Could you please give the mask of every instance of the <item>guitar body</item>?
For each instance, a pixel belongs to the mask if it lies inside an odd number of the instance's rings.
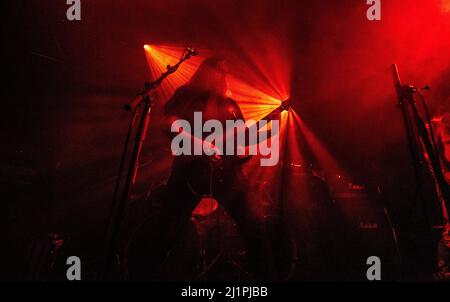
[[[252,158],[252,156],[225,156],[219,157],[197,156],[187,164],[189,168],[186,177],[189,186],[194,193],[199,196],[211,196],[214,190],[214,185],[228,186],[234,179],[238,169]]]
[[[190,161],[188,170],[191,172],[187,175],[187,180],[193,192],[200,196],[205,195],[211,196],[212,190],[213,183],[225,184],[230,182],[230,178],[235,173],[235,169],[249,161],[252,157],[252,155],[241,155],[209,156],[204,155],[200,156],[189,156]],[[272,120],[275,116],[279,114],[284,110],[289,110],[292,102],[291,100],[286,100],[278,107],[260,120]]]

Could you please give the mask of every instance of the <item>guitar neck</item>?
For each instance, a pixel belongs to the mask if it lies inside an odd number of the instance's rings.
[[[277,113],[280,113],[281,111],[281,107],[282,106],[278,107],[262,118],[259,120],[273,120],[273,116]]]
[[[276,114],[280,114],[281,112],[285,110],[289,110],[292,103],[292,100],[290,99],[283,101],[279,106],[267,115],[260,120],[273,120],[273,116]]]

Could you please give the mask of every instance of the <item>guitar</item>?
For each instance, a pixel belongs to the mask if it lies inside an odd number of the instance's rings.
[[[189,164],[191,173],[188,174],[188,183],[192,190],[193,191],[200,196],[207,196],[211,195],[210,189],[213,174],[217,177],[221,178],[221,175],[217,175],[216,171],[230,168],[228,167],[245,164],[254,156],[249,154],[241,155],[226,156],[220,155],[217,150],[213,155],[204,155],[193,158]],[[292,100],[289,99],[282,102],[279,107],[278,107],[259,120],[264,120],[268,121],[272,120],[282,112],[290,110],[292,105]],[[250,127],[257,127],[260,131],[260,125],[257,123]],[[214,149],[214,145],[210,148]],[[234,137],[235,139],[235,132]]]

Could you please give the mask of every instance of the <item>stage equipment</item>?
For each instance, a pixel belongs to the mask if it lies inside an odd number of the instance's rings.
[[[424,162],[435,181],[438,195],[441,199],[447,210],[450,208],[450,187],[447,183],[442,169],[439,152],[435,141],[435,137],[430,117],[424,96],[422,93],[423,90],[430,90],[430,85],[423,88],[419,88],[409,85],[402,85],[396,63],[393,64],[393,72],[394,84],[396,89],[398,100],[397,106],[401,109],[410,151],[414,167],[418,194],[424,197],[423,186],[420,175],[421,168]],[[415,102],[414,95],[419,95],[428,125],[428,127],[420,114]],[[421,151],[423,148],[429,158],[424,158]],[[445,217],[447,221],[449,217]]]
[[[124,215],[125,206],[128,199],[131,188],[135,182],[139,166],[138,163],[147,132],[153,100],[150,94],[154,90],[171,74],[176,72],[182,63],[197,54],[190,46],[185,48],[178,63],[173,66],[168,65],[166,72],[162,73],[160,77],[152,82],[146,82],[143,89],[133,101],[125,105],[125,110],[132,111],[132,115],[127,134],[120,164],[118,176],[114,192],[106,238],[106,243],[105,262],[101,278],[104,280],[108,279],[113,261],[119,235],[120,228]],[[139,115],[140,116],[135,143],[131,153],[131,157],[128,169],[124,169],[132,131]],[[118,200],[119,191],[122,181],[122,175],[126,170],[127,173],[122,193]],[[138,109],[143,106],[142,110]]]

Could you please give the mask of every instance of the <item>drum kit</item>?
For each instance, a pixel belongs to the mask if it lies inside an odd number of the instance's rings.
[[[150,279],[157,281],[165,280],[174,281],[186,280],[201,281],[211,280],[215,281],[226,280],[246,280],[250,278],[244,264],[245,250],[238,234],[235,223],[218,201],[211,196],[203,196],[200,200],[183,229],[174,240],[173,248],[167,252],[163,260],[158,265],[157,273],[152,275]],[[166,189],[165,184],[153,189],[146,195],[145,199],[135,201],[134,204],[143,203],[148,205],[139,208],[147,210],[145,221],[135,228],[133,232],[129,237],[124,253],[125,273],[132,280],[149,279],[138,272],[133,270],[145,270],[146,261],[142,261],[141,253],[135,254],[139,250],[148,250],[149,245],[158,245],[159,241],[154,242],[156,237],[151,233],[158,229],[155,224],[158,209],[164,201],[166,195],[162,193]],[[151,253],[149,257],[153,257]]]
[[[159,281],[163,280],[176,281],[184,280],[201,281],[222,281],[226,280],[247,281],[253,278],[247,267],[246,251],[239,235],[234,221],[216,199],[211,196],[203,196],[198,203],[186,225],[175,240],[174,248],[167,253],[157,271],[150,279]],[[145,250],[149,245],[158,244],[155,240],[151,230],[158,230],[155,224],[155,213],[164,201],[165,194],[160,193],[165,191],[165,184],[151,190],[143,200],[135,201],[136,204],[140,202],[148,204],[144,207],[148,211],[146,221],[137,227],[129,238],[124,253],[125,274],[130,279],[148,279],[132,270],[145,270],[145,263],[140,256],[136,257],[135,251],[140,249]],[[283,274],[276,273],[278,279],[288,279],[294,268],[297,255],[293,240],[289,240],[289,256],[288,265],[280,265],[284,270]],[[275,219],[271,216],[265,216],[266,229],[271,229],[271,235],[280,232],[273,229]],[[286,263],[286,254],[281,257]],[[271,237],[280,237],[279,234]]]

